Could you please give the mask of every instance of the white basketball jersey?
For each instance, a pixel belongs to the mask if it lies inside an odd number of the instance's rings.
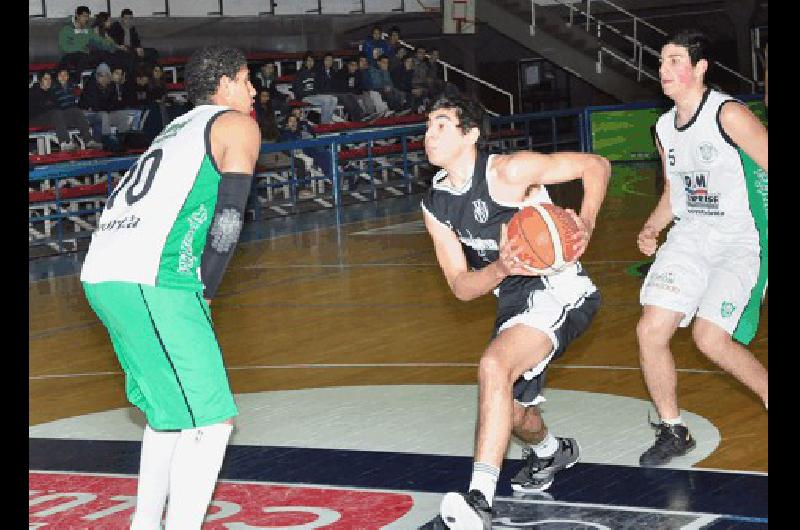
[[[214,118],[230,108],[225,106],[201,105],[172,121],[154,140],[148,149],[126,173],[109,197],[93,236],[81,273],[81,280],[89,283],[119,281],[188,289],[201,289],[200,262],[210,224],[214,213],[221,176],[210,152],[209,132]]]
[[[673,215],[681,220],[698,221],[721,232],[737,233],[741,236],[757,236],[749,199],[742,158],[743,154],[723,132],[719,120],[719,113],[724,103],[735,99],[725,94],[709,88],[705,93],[695,116],[681,128],[676,127],[676,108],[674,107],[659,118],[656,125],[656,132],[663,151],[666,172],[670,187],[670,202]]]

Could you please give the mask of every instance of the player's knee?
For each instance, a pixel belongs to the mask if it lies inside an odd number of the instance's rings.
[[[701,319],[697,319],[692,330],[692,335],[696,346],[702,353],[711,358],[716,357],[719,353],[724,351],[731,340],[730,336],[722,329]]]
[[[479,378],[481,382],[492,381],[502,380],[512,384],[511,377],[511,371],[510,367],[500,356],[488,354],[481,357],[479,364]]]
[[[636,331],[638,340],[640,345],[655,345],[662,346],[668,343],[671,336],[669,327],[657,319],[646,315],[643,315],[637,324]]]

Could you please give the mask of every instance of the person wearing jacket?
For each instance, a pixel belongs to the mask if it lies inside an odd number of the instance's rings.
[[[314,58],[311,52],[307,52],[304,57],[304,62],[303,66],[297,73],[293,86],[293,92],[296,98],[320,107],[321,111],[320,123],[331,123],[334,112],[338,104],[338,100],[335,96],[319,93],[320,83],[318,74],[314,67]]]

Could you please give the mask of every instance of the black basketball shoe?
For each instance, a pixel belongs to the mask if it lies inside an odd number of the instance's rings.
[[[667,463],[674,457],[684,455],[696,446],[696,442],[689,432],[685,425],[671,425],[664,423],[650,423],[650,425],[656,429],[656,440],[653,446],[651,447],[641,455],[639,461],[641,466],[659,466]]]
[[[517,492],[524,493],[532,493],[546,490],[552,483],[555,475],[558,471],[571,467],[579,461],[579,447],[577,441],[572,438],[557,438],[559,446],[553,456],[544,458],[537,456],[533,449],[523,447],[524,462],[522,467],[519,471],[511,480],[512,489]]]
[[[440,512],[441,517],[448,529],[455,530],[490,530],[492,526],[492,511],[483,493],[477,490],[472,490],[465,495],[460,493],[451,492],[446,494],[441,503]]]

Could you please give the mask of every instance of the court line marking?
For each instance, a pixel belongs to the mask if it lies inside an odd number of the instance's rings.
[[[587,508],[608,509],[644,513],[661,513],[674,515],[697,516],[705,516],[703,518],[720,518],[745,522],[751,522],[768,523],[768,518],[741,516],[729,514],[720,514],[704,512],[692,512],[640,507],[612,505],[562,501],[539,500],[531,499],[523,499],[512,497],[494,497],[505,501],[523,504],[541,504],[574,506]],[[685,526],[682,528],[701,528],[701,526]],[[716,519],[712,519],[703,522],[704,525]],[[699,520],[694,523],[701,523]]]
[[[300,369],[336,368],[417,368],[421,367],[430,368],[477,368],[478,363],[441,362],[443,363],[305,363],[273,365],[226,366],[227,370],[237,370]],[[29,376],[29,380],[39,380],[111,375],[123,375],[123,371],[105,371],[103,372],[93,372],[39,375]],[[641,371],[640,367],[627,366],[595,365],[573,365],[553,363],[548,366],[554,368]],[[683,368],[677,368],[677,372],[688,373],[728,374],[721,370],[714,370]]]

